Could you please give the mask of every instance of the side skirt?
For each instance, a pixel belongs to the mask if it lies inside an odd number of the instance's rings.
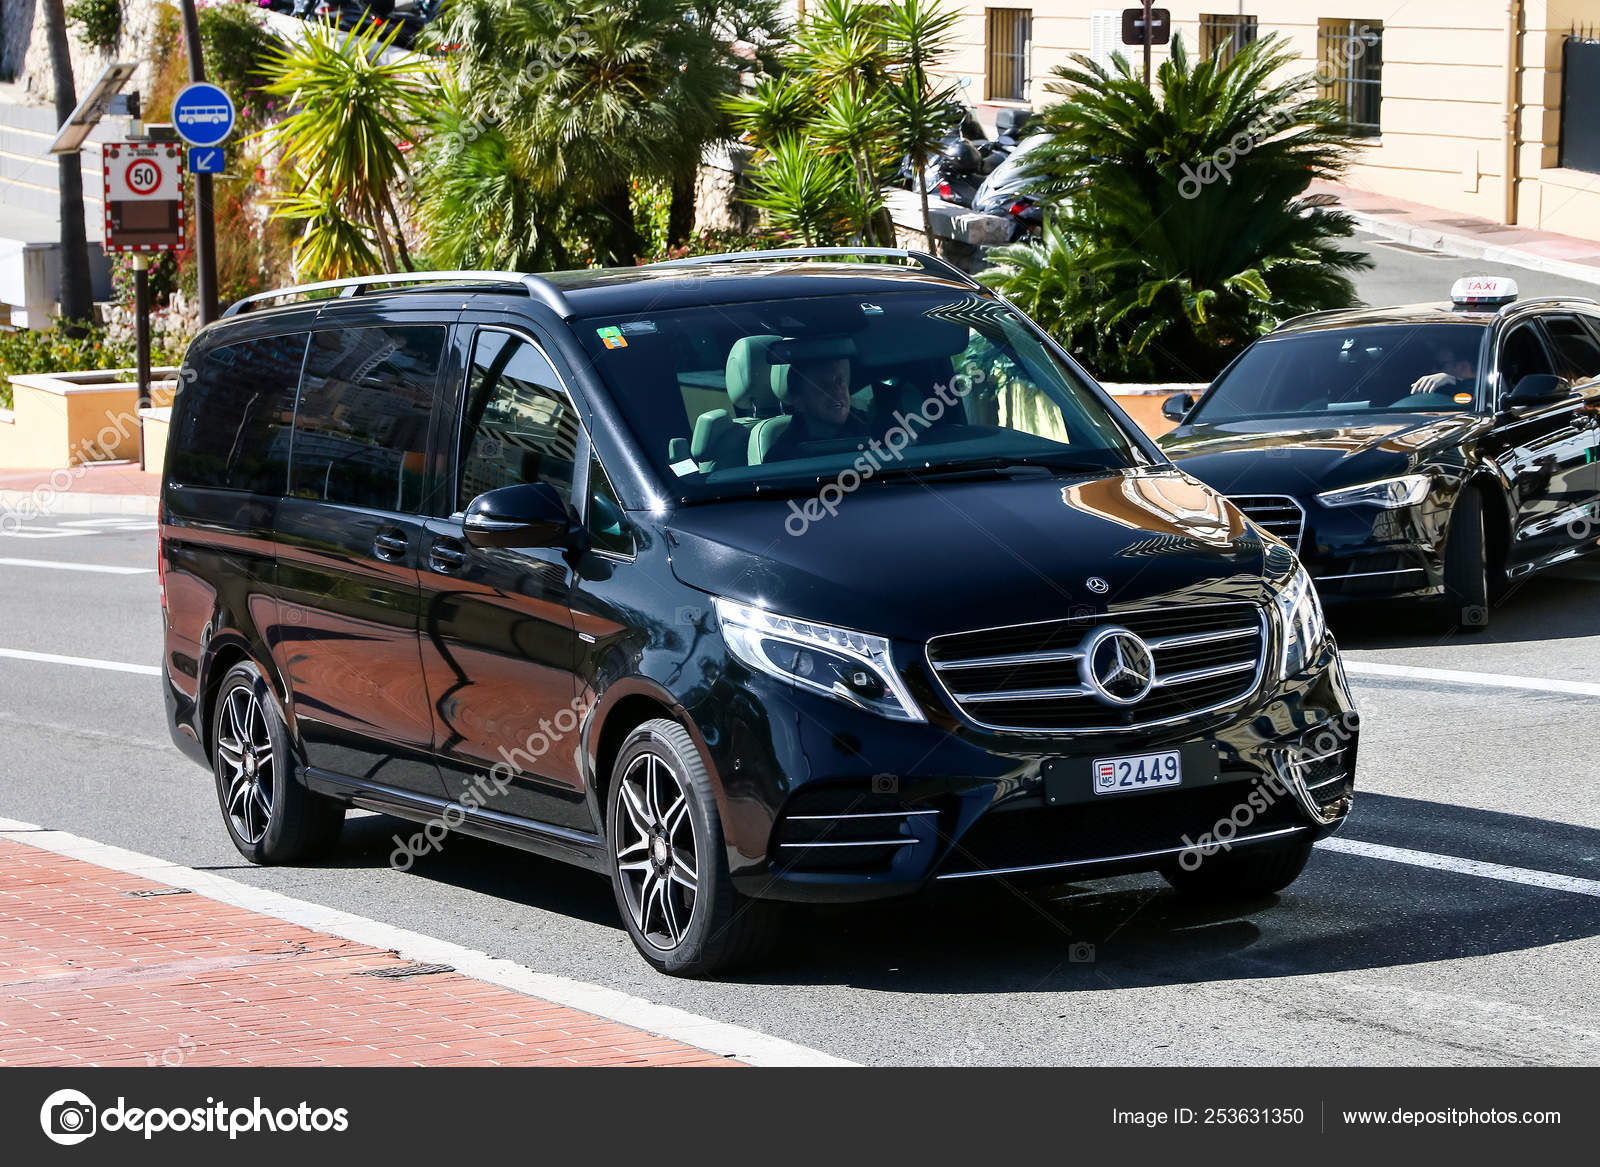
[[[302,771],[308,788],[367,809],[422,824],[441,819],[449,809],[462,820],[450,828],[454,832],[491,841],[575,865],[605,875],[610,870],[602,839],[597,835],[501,814],[480,808],[469,808],[441,799],[308,767]]]

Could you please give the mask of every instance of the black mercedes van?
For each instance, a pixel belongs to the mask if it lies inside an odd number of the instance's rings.
[[[624,924],[647,961],[670,974],[702,975],[765,947],[781,901],[865,901],[961,880],[1069,880],[1156,870],[1187,894],[1257,894],[1285,887],[1350,810],[1358,733],[1352,699],[1314,587],[1292,550],[1168,460],[1071,358],[1007,303],[940,259],[896,250],[808,249],[539,276],[492,272],[422,273],[304,286],[243,300],[197,337],[185,358],[160,502],[165,693],[174,740],[213,772],[226,831],[251,862],[292,864],[328,852],[351,805],[399,817],[392,863],[406,869],[455,830],[568,861],[610,877]]]

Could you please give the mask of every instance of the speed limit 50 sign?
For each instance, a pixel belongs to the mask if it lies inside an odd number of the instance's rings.
[[[103,149],[106,222],[105,249],[115,251],[154,251],[181,249],[185,246],[182,192],[182,147],[175,143],[124,142],[106,144]]]

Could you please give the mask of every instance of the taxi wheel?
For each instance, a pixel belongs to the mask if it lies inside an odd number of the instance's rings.
[[[1487,557],[1482,496],[1474,489],[1463,490],[1451,514],[1444,559],[1444,594],[1440,602],[1440,619],[1448,627],[1476,633],[1487,628],[1490,621],[1490,575]]]

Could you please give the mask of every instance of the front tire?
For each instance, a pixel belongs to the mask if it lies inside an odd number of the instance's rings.
[[[1440,602],[1439,616],[1446,627],[1477,633],[1487,628],[1490,621],[1490,573],[1487,561],[1483,500],[1477,490],[1469,488],[1462,492],[1451,514],[1444,557],[1444,594]]]
[[[219,803],[228,833],[237,850],[252,863],[264,865],[290,864],[324,855],[335,846],[345,817],[344,804],[305,788],[294,765],[288,730],[268,682],[254,663],[244,662],[232,667],[219,686],[212,710],[212,759]]]
[[[638,726],[623,743],[614,765],[607,796],[607,839],[614,893],[622,919],[638,951],[658,972],[696,978],[755,958],[769,949],[775,937],[774,905],[743,898],[733,889],[720,822],[709,777],[689,734],[676,722],[658,718]]]
[[[1172,862],[1162,869],[1162,875],[1177,892],[1188,897],[1210,900],[1244,899],[1276,893],[1292,884],[1302,872],[1312,853],[1312,839],[1292,838],[1286,840],[1251,844],[1199,857],[1198,865],[1186,869],[1181,862]]]

